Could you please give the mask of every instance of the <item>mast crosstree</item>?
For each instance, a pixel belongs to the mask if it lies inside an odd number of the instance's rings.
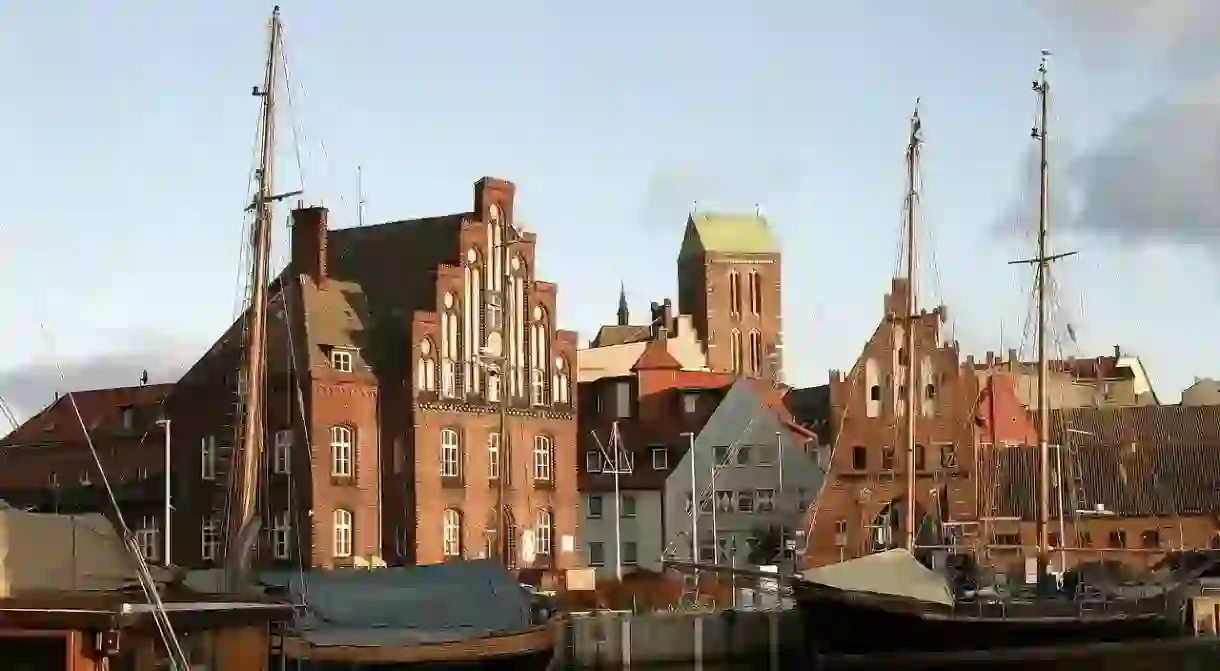
[[[1039,583],[1043,582],[1048,570],[1050,551],[1050,501],[1049,397],[1047,387],[1049,372],[1047,349],[1047,301],[1050,277],[1050,263],[1074,255],[1075,251],[1051,254],[1048,246],[1049,226],[1048,115],[1050,85],[1047,76],[1047,58],[1052,54],[1043,49],[1039,70],[1039,76],[1032,86],[1038,96],[1039,106],[1038,120],[1030,135],[1039,142],[1039,188],[1037,232],[1037,257],[1014,261],[1009,264],[1034,265],[1036,269],[1038,374],[1037,380],[1038,413],[1036,426],[1038,445],[1038,489],[1037,550]]]
[[[276,90],[282,31],[278,4],[273,10],[269,25],[268,54],[262,87],[253,87],[252,95],[262,99],[261,132],[259,147],[259,167],[256,173],[258,188],[254,199],[247,209],[254,214],[251,239],[251,299],[246,315],[247,336],[243,359],[244,395],[241,401],[242,428],[235,512],[229,531],[229,546],[226,555],[226,582],[230,591],[240,591],[247,585],[261,523],[257,513],[259,472],[265,431],[263,394],[266,388],[266,360],[267,304],[273,206],[276,202],[301,193],[300,190],[279,194],[274,194]]]

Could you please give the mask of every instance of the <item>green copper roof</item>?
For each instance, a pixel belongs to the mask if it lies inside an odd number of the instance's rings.
[[[755,254],[779,254],[779,247],[772,235],[766,219],[757,215],[738,215],[707,213],[694,213],[688,220],[680,253],[683,256],[701,252]]]

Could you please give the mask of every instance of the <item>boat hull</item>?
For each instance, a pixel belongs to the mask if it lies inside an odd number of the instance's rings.
[[[312,645],[302,639],[290,634],[283,638],[282,653],[288,662],[285,668],[318,669],[326,669],[328,664],[345,669],[372,668],[400,668],[465,667],[485,669],[534,669],[539,662],[548,663],[554,653],[554,633],[550,624],[536,626],[524,631],[449,642],[412,645]]]
[[[941,610],[908,600],[845,592],[829,589],[803,589],[796,598],[803,617],[807,641],[812,653],[835,654],[930,652],[1069,645],[1165,638],[1179,635],[1181,628],[1167,617],[1163,599],[1155,603],[1130,603],[1104,611],[1082,612],[1078,604],[1065,600],[1030,601],[1018,604],[967,605],[954,610]]]

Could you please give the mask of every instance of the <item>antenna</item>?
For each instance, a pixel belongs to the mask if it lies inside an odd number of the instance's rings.
[[[364,208],[365,202],[362,184],[362,166],[357,165],[357,224],[360,228],[364,225]]]

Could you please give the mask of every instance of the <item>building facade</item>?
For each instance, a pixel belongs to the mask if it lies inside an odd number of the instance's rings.
[[[639,568],[658,571],[665,546],[663,495],[667,477],[690,443],[689,434],[696,433],[715,411],[734,378],[730,375],[697,370],[685,370],[669,350],[676,345],[659,323],[628,374],[607,376],[581,384],[579,420],[583,458],[580,465],[581,510],[580,543],[586,564],[597,569],[598,577],[611,578],[620,564],[627,573]]]
[[[576,334],[558,329],[557,285],[537,279],[535,259],[536,236],[514,222],[515,185],[486,177],[475,184],[472,209],[458,214],[345,229],[331,229],[325,207],[298,207],[292,214],[291,262],[269,287],[265,434],[258,509],[265,526],[256,553],[261,565],[318,567],[426,563],[478,557],[507,546],[510,566],[559,569],[576,564]],[[219,565],[227,551],[236,449],[243,422],[245,319],[237,321],[177,383],[164,408],[172,426],[174,484],[173,547],[175,563],[195,567]]]
[[[696,437],[666,478],[664,493],[664,525],[667,554],[674,557],[741,567],[775,564],[791,565],[807,508],[821,487],[823,475],[818,452],[806,449],[814,436],[794,423],[776,403],[777,395],[767,398],[758,384],[748,379],[738,378]],[[697,520],[693,502],[698,500]]]
[[[783,378],[782,277],[781,253],[765,218],[757,215],[732,215],[694,212],[688,219],[678,259],[678,308],[681,313],[691,315],[700,340],[704,344],[709,369],[723,371],[781,382]]]
[[[111,511],[99,461],[126,522],[146,556],[153,562],[164,562],[165,427],[159,421],[164,415],[163,403],[174,387],[169,384],[151,384],[142,386],[82,391],[56,396],[53,402],[0,441],[0,498],[13,507],[44,512],[76,513]]]

